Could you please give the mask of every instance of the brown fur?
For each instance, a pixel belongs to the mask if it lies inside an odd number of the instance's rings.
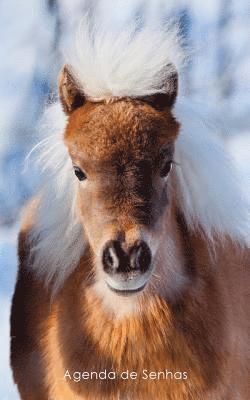
[[[72,274],[54,303],[50,305],[50,299],[44,287],[30,274],[25,273],[25,265],[21,266],[13,304],[12,321],[12,361],[15,379],[18,384],[22,399],[117,399],[119,393],[122,399],[160,399],[179,400],[190,399],[233,400],[238,397],[245,400],[249,399],[249,334],[250,330],[247,300],[249,273],[244,255],[229,241],[226,248],[217,248],[216,265],[211,264],[210,256],[204,243],[197,235],[191,235],[191,243],[195,248],[195,268],[198,275],[175,302],[170,303],[163,297],[145,292],[139,298],[143,306],[141,314],[117,320],[107,313],[92,288],[86,284],[85,278],[90,268],[89,254],[85,255],[76,271]],[[152,371],[187,371],[189,380],[144,380],[140,379],[133,381],[85,381],[74,383],[62,380],[66,371],[102,371],[106,369],[118,371],[136,371],[140,375],[143,368]],[[23,233],[20,238],[20,254],[21,260],[26,246]],[[47,387],[49,387],[50,397],[48,397]]]
[[[89,181],[88,186],[79,188],[77,212],[83,223],[88,242],[88,246],[79,264],[52,300],[50,288],[45,288],[43,280],[39,280],[31,266],[36,260],[31,260],[28,235],[33,226],[33,220],[36,213],[36,201],[28,209],[20,235],[19,246],[20,269],[13,301],[11,323],[11,360],[15,379],[23,400],[62,400],[142,400],[146,399],[165,400],[246,400],[250,399],[249,376],[249,341],[250,333],[249,310],[247,303],[250,273],[248,268],[246,251],[227,238],[218,238],[211,250],[206,236],[199,231],[191,233],[178,207],[172,178],[172,190],[160,181],[159,172],[163,159],[172,157],[174,142],[178,132],[178,125],[168,107],[163,111],[157,110],[146,102],[124,99],[108,104],[93,104],[89,102],[71,112],[65,135],[65,141],[74,163],[85,171]],[[174,276],[178,273],[183,280],[181,284],[166,280],[163,259],[155,257],[155,273],[144,291],[128,299],[112,294],[109,300],[113,305],[113,309],[106,306],[104,299],[96,291],[95,282],[102,277],[98,253],[105,241],[118,235],[123,235],[126,246],[142,235],[150,236],[152,242],[160,244],[159,251],[163,257],[164,239],[169,234],[175,246],[171,268]],[[83,380],[77,383],[63,377],[66,371],[105,371],[104,370],[120,372],[128,370],[137,372],[138,378],[134,380]],[[188,379],[142,379],[142,370],[186,372]],[[116,309],[134,303],[133,311],[119,315]]]

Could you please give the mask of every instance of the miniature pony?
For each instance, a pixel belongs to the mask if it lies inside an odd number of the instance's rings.
[[[77,40],[76,55],[62,68],[59,79],[60,104],[52,105],[48,112],[47,129],[52,133],[40,155],[41,168],[50,171],[42,189],[26,208],[19,237],[19,271],[13,300],[11,320],[11,361],[15,380],[22,400],[223,400],[250,399],[250,334],[249,291],[250,274],[247,241],[249,237],[248,209],[239,174],[225,148],[222,137],[199,117],[197,112],[177,99],[178,85],[178,63],[182,58],[176,33],[172,29],[162,30],[145,26],[112,35],[101,27],[91,29],[86,19]]]

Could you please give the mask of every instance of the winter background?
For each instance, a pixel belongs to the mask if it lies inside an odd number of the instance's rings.
[[[57,75],[61,65],[64,48],[71,40],[79,17],[86,9],[95,7],[111,23],[123,23],[132,14],[140,16],[146,4],[149,15],[153,18],[158,14],[162,17],[173,18],[179,22],[185,45],[189,46],[191,57],[183,73],[183,90],[190,99],[207,103],[215,116],[222,117],[225,129],[225,135],[236,161],[242,167],[249,179],[249,164],[247,160],[250,148],[250,4],[248,0],[210,0],[205,2],[201,0],[104,0],[25,0],[1,0],[0,5],[0,28],[1,34],[0,61],[0,305],[0,350],[1,354],[0,373],[0,400],[17,400],[18,396],[13,383],[9,366],[9,317],[11,297],[14,289],[17,263],[16,256],[16,240],[20,217],[20,211],[39,183],[39,175],[32,163],[24,170],[24,158],[38,139],[36,127],[47,101],[56,91]]]

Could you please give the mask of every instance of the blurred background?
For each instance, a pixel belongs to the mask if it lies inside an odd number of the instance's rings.
[[[30,163],[24,172],[24,159],[38,139],[37,124],[47,102],[55,97],[58,72],[62,64],[64,51],[72,42],[76,26],[80,16],[87,10],[96,9],[109,23],[124,24],[131,14],[141,17],[145,11],[153,18],[173,19],[178,22],[184,39],[183,44],[189,48],[189,58],[182,75],[182,92],[192,100],[205,102],[216,117],[222,117],[228,141],[236,160],[245,171],[249,173],[250,127],[250,4],[248,0],[210,0],[206,2],[198,0],[27,0],[0,0],[0,28],[1,32],[0,61],[0,304],[0,347],[1,351],[0,374],[0,400],[17,400],[18,396],[13,385],[9,365],[9,317],[10,303],[15,281],[16,269],[16,239],[19,223],[20,211],[39,183],[39,173]]]

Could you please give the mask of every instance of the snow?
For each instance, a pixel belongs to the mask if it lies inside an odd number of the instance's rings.
[[[250,136],[249,131],[243,131],[237,134],[230,138],[228,144],[229,150],[231,154],[234,159],[237,166],[243,172],[245,179],[245,185],[244,190],[245,188],[249,201],[250,199],[250,164],[249,160],[250,148]]]
[[[10,228],[2,228],[0,231],[0,306],[0,346],[1,352],[0,375],[0,400],[16,400],[19,398],[14,383],[13,385],[12,375],[9,363],[9,321],[11,300],[14,288],[16,276],[16,269],[17,263],[16,248],[17,226]]]

